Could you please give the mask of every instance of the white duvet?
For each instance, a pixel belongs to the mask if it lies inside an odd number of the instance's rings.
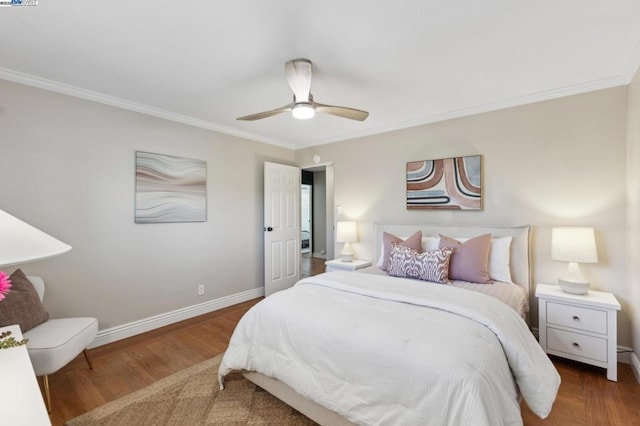
[[[302,395],[358,424],[369,425],[521,425],[519,392],[533,412],[543,418],[549,414],[560,383],[559,375],[523,321],[513,309],[486,295],[446,286],[390,277],[339,271],[327,273],[301,280],[293,288],[276,293],[257,304],[242,318],[233,334],[219,370],[220,384],[231,370],[255,371],[284,382]]]

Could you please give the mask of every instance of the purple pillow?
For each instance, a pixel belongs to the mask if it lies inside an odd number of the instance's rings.
[[[453,249],[449,248],[445,248],[427,251],[420,253],[407,247],[397,244],[392,248],[388,274],[392,276],[417,279],[445,284],[449,282],[448,278],[450,259]]]
[[[461,243],[455,239],[440,235],[439,248],[451,248],[454,250],[450,261],[449,279],[485,284],[491,282],[488,270],[488,262],[491,240],[491,234],[484,234]]]
[[[389,264],[390,257],[392,248],[393,248],[393,243],[399,244],[403,246],[408,247],[417,251],[421,251],[422,231],[417,231],[405,240],[402,239],[392,234],[383,231],[383,260],[381,268],[382,270],[387,271]]]

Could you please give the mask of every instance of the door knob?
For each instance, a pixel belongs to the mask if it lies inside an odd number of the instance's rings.
[[[271,227],[267,227],[266,226],[265,231],[269,232],[273,231],[273,228]]]

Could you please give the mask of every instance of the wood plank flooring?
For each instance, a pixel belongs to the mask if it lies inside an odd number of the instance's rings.
[[[82,354],[61,370],[49,376],[53,411],[50,417],[53,426],[62,426],[64,422],[104,404],[151,384],[164,377],[217,355],[225,351],[234,328],[244,313],[260,299],[250,301],[155,330],[130,338],[89,350],[95,369],[90,370]]]
[[[316,275],[325,271],[325,267],[324,263],[327,259],[315,258],[308,254],[303,254],[301,261],[301,277],[304,278],[310,276]]]
[[[142,388],[164,377],[223,352],[237,323],[244,313],[260,299],[250,301],[94,349],[90,351],[94,365],[94,371],[89,369],[82,355],[58,372],[50,376],[53,410],[51,416],[52,426],[62,426],[65,421],[115,399]],[[625,364],[618,364],[619,382],[606,381],[605,370],[557,358],[552,358],[562,377],[562,384],[554,407],[548,419],[540,420],[523,404],[523,418],[526,425],[560,425],[564,426],[581,425],[593,426],[612,425],[640,425],[640,385],[636,382],[630,367]],[[324,271],[324,259],[316,259],[309,267],[313,274]]]

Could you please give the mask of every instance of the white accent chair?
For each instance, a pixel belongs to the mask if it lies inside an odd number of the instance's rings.
[[[94,369],[86,348],[94,341],[98,331],[98,322],[96,318],[82,317],[72,318],[50,319],[22,334],[28,339],[27,348],[36,376],[43,376],[43,381],[46,405],[49,413],[52,412],[48,376],[59,370],[83,352],[90,368]],[[30,276],[29,279],[37,291],[41,301],[44,297],[45,285],[43,280],[39,277]]]

